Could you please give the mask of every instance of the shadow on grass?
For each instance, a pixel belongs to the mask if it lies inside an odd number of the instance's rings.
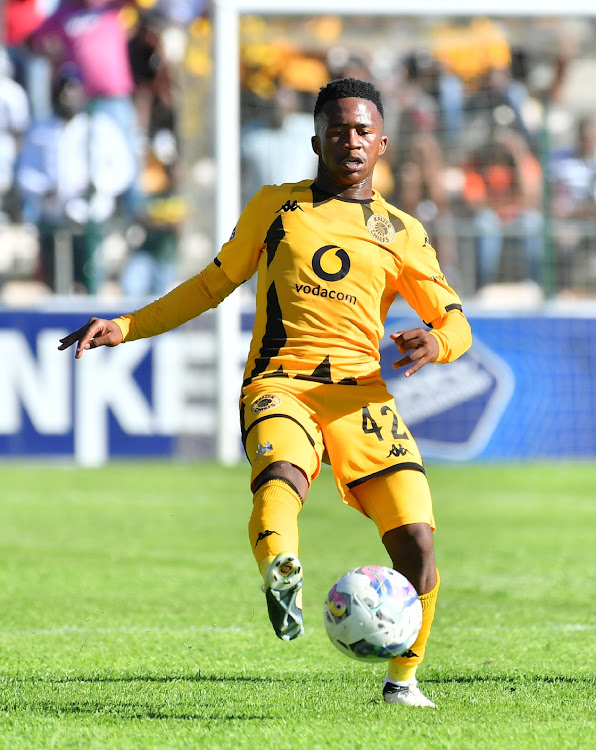
[[[265,677],[259,676],[209,674],[161,675],[135,674],[111,676],[106,674],[79,675],[0,677],[0,691],[10,690],[10,697],[5,695],[0,716],[37,715],[58,717],[79,716],[93,716],[103,720],[164,720],[222,722],[237,721],[242,722],[277,721],[286,714],[286,707],[271,699],[271,685],[276,695],[295,691],[298,684],[303,695],[329,694],[331,686],[341,693],[341,685],[353,680],[353,675],[329,673],[313,676],[289,672],[280,676]],[[481,685],[508,686],[512,690],[523,685],[576,685],[584,688],[596,685],[596,678],[555,675],[466,675],[426,678],[424,683],[444,686],[455,685]],[[91,685],[105,686],[110,684],[135,688],[146,685],[148,690],[127,695],[124,688],[108,695],[101,689],[97,695],[77,695],[76,686]],[[181,695],[149,690],[151,685],[186,685],[191,691],[183,690]],[[24,694],[15,694],[14,687],[21,685]],[[380,696],[370,703],[383,705]],[[198,688],[196,696],[192,696],[192,686]],[[246,690],[252,688],[248,702]],[[211,684],[214,690],[204,691]],[[231,693],[224,688],[232,688]]]
[[[524,684],[541,684],[596,685],[596,677],[574,677],[555,675],[542,676],[540,675],[508,675],[496,674],[494,675],[468,675],[444,677],[428,677],[423,680],[425,684],[433,683],[438,685],[461,684],[513,684],[517,685]]]
[[[243,685],[257,689],[280,682],[286,682],[288,678],[274,678],[242,676],[205,675],[195,674],[163,676],[155,675],[73,675],[36,677],[32,676],[0,678],[0,688],[20,686],[32,690],[30,695],[13,696],[0,710],[0,716],[23,714],[40,714],[46,716],[62,717],[87,715],[105,719],[140,720],[225,721],[260,721],[278,719],[279,715],[274,710],[267,713],[242,712],[246,696],[243,688],[238,690],[238,698],[228,697],[227,702],[228,713],[223,706],[218,712],[218,705],[221,701],[216,688],[206,701],[204,693],[196,696],[196,707],[187,705],[191,702],[186,691],[183,697],[146,691],[132,698],[119,692],[108,695],[104,693],[90,699],[89,694],[77,696],[76,687],[84,685],[129,685],[133,687],[148,685],[177,685],[198,686],[202,684]],[[73,687],[65,692],[64,685]],[[269,701],[263,700],[262,705],[267,706]]]

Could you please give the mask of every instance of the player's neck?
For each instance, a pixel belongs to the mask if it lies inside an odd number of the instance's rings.
[[[327,175],[319,173],[316,178],[315,185],[321,192],[341,198],[356,200],[369,200],[373,197],[372,180],[370,176],[360,183],[347,186],[343,185],[339,185],[330,180]]]

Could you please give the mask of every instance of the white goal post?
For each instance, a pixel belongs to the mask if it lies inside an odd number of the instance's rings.
[[[373,15],[450,17],[454,16],[533,17],[584,17],[596,14],[596,6],[587,0],[568,0],[564,3],[547,0],[491,0],[478,5],[477,0],[420,0],[416,2],[397,0],[306,0],[294,3],[276,0],[213,0],[214,38],[214,100],[216,180],[215,195],[215,242],[217,251],[229,237],[240,211],[240,98],[239,19],[242,14],[307,16],[312,15],[369,16]],[[238,295],[232,295],[217,310],[218,401],[217,410],[217,458],[221,463],[230,464],[237,462],[240,456],[237,403],[241,374],[240,351],[240,303]]]

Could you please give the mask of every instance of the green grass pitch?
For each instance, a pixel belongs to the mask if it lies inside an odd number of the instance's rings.
[[[0,748],[107,748],[114,750],[150,748],[279,750],[418,748],[558,750],[596,747],[595,545],[596,511],[596,465],[429,466],[438,525],[436,545],[443,582],[431,641],[419,677],[424,690],[439,705],[435,711],[384,705],[380,691],[385,666],[364,664],[344,658],[328,641],[321,616],[325,593],[338,576],[357,565],[389,563],[372,523],[341,503],[327,469],[314,485],[301,516],[301,557],[305,571],[305,637],[285,644],[273,635],[246,534],[250,503],[247,466],[223,469],[213,464],[117,463],[95,471],[49,465],[1,465],[0,476]]]

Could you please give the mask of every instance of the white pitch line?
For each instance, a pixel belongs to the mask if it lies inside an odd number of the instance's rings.
[[[520,626],[514,628],[496,623],[486,627],[473,626],[469,627],[454,625],[456,626],[442,626],[441,631],[468,632],[486,632],[487,630],[528,631],[536,632],[545,631],[584,631],[596,629],[596,624],[580,624],[576,623],[560,624],[551,624]]]
[[[190,626],[183,628],[136,626],[124,626],[113,628],[92,627],[73,625],[63,625],[55,627],[26,630],[0,630],[0,636],[37,636],[75,634],[89,635],[98,634],[109,634],[161,633],[175,635],[208,633],[212,634],[227,633],[246,633],[249,628],[237,626]],[[568,624],[558,624],[530,625],[516,628],[516,630],[537,632],[544,631],[586,631],[596,629],[596,624],[566,623]],[[487,628],[478,627],[444,626],[442,631],[465,632],[486,632]],[[505,627],[497,623],[490,626],[490,630],[496,630],[505,629]],[[508,625],[506,630],[512,630]]]

